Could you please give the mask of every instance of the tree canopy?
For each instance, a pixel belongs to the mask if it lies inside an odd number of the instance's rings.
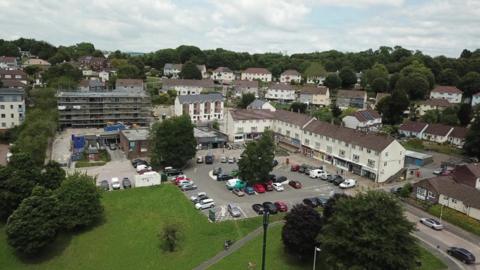
[[[474,120],[471,124],[466,137],[465,139],[465,143],[463,147],[464,151],[470,156],[479,158],[480,160],[480,113],[478,110],[475,114]]]
[[[403,113],[409,106],[409,100],[407,96],[403,90],[395,90],[390,97],[388,96],[381,99],[376,106],[376,110],[379,111],[382,116],[382,122],[385,124],[394,125],[402,122],[403,117]]]
[[[341,84],[343,88],[351,88],[356,84],[357,80],[356,74],[355,73],[352,68],[346,67],[345,67],[340,70],[339,75],[340,78],[342,83]]]
[[[245,109],[251,103],[255,100],[255,95],[252,93],[244,93],[246,94],[242,94],[241,98],[238,104],[238,107],[241,108]]]
[[[241,179],[250,183],[261,182],[267,181],[269,173],[270,173],[273,167],[274,152],[275,148],[273,136],[273,131],[266,131],[262,134],[261,138],[255,141],[248,142],[245,149],[241,155],[241,159],[238,163],[239,175]]]
[[[335,73],[330,73],[332,74],[327,75],[323,83],[324,85],[331,89],[338,89],[341,85],[342,87],[342,81],[340,77]]]
[[[183,79],[191,79],[200,80],[202,79],[202,75],[196,64],[192,63],[194,62],[189,61],[183,65],[182,70],[180,73],[180,77]]]

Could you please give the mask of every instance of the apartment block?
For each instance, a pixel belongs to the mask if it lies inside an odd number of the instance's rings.
[[[189,115],[193,123],[202,122],[206,122],[215,120],[219,120],[223,119],[224,109],[224,99],[222,94],[218,93],[208,93],[210,94],[187,95],[176,96],[174,108],[176,116],[185,115]]]
[[[0,130],[5,130],[20,125],[24,121],[25,113],[25,93],[23,89],[5,88],[0,88]]]

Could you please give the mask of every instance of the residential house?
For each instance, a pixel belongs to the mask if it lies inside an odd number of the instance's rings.
[[[126,155],[128,159],[132,159],[140,157],[144,157],[148,156],[149,152],[149,129],[145,128],[138,128],[134,129],[127,129],[119,131],[119,146],[123,151]]]
[[[222,120],[224,112],[224,98],[222,94],[218,93],[210,93],[208,94],[184,95],[177,96],[175,100],[174,110],[176,116],[183,115],[189,115],[193,123],[201,122],[217,120]]]
[[[292,85],[283,83],[271,83],[268,87],[267,91],[265,95],[265,98],[270,100],[285,101],[289,102],[290,101],[294,101],[296,98],[296,93],[295,89]]]
[[[259,80],[265,82],[271,82],[272,80],[272,73],[268,70],[264,68],[248,68],[242,72],[241,75],[241,80],[248,80],[252,81],[253,80]]]
[[[422,180],[412,185],[414,194],[417,199],[444,206],[458,211],[477,220],[480,220],[480,191],[475,188],[454,180],[452,176],[440,176]]]
[[[235,76],[232,70],[231,70],[227,67],[217,67],[212,73],[212,79],[223,83],[230,83],[235,80]]]
[[[88,79],[91,78],[96,77],[94,78],[98,77],[98,72],[90,69],[83,69],[82,72],[82,76]]]
[[[163,74],[164,76],[175,79],[175,78],[179,78],[179,75],[182,69],[182,64],[177,64],[167,63],[164,65]]]
[[[21,82],[25,84],[26,85],[28,81],[27,80],[27,74],[22,70],[12,70],[0,69],[0,80],[16,80]]]
[[[290,69],[283,72],[280,77],[280,82],[283,83],[288,83],[290,84],[291,82],[300,83],[302,78],[301,79],[301,75],[298,71],[291,69]]]
[[[473,107],[476,106],[480,104],[480,92],[477,93],[472,96],[471,106]]]
[[[329,106],[331,102],[330,99],[330,92],[328,88],[329,87],[321,86],[304,86],[300,89],[299,100],[300,102],[311,105],[325,106]]]
[[[384,98],[389,96],[392,94],[388,93],[383,93],[379,92],[376,94],[375,105],[376,105]]]
[[[252,81],[244,80],[234,80],[232,84],[235,95],[235,96],[240,97],[244,94],[251,93],[255,95],[255,97],[258,97],[259,84],[257,80]]]
[[[19,125],[23,123],[25,115],[25,92],[23,89],[5,88],[0,88],[0,130],[4,130],[12,128]]]
[[[5,88],[13,88],[22,89],[26,87],[26,84],[18,80],[12,79],[3,79],[5,80],[0,80],[1,81],[3,85],[2,87]]]
[[[89,70],[98,71],[96,72],[103,70],[109,66],[108,60],[106,58],[102,57],[87,56],[83,56],[78,59],[78,60],[80,67],[80,69],[85,70]]]
[[[202,77],[202,79],[206,79],[209,78],[209,74],[207,72],[206,66],[204,65],[197,65],[197,67],[201,73]]]
[[[436,86],[430,93],[430,98],[433,99],[445,99],[449,101],[451,103],[461,103],[462,99],[462,91],[457,88],[458,87],[452,86]]]
[[[83,79],[85,80],[81,80],[79,84],[79,90],[83,92],[88,92],[90,91],[95,92],[99,92],[106,91],[106,84],[103,82],[97,79],[93,79],[89,80]]]
[[[51,65],[48,61],[42,59],[36,58],[33,58],[26,60],[23,64],[24,67],[31,66],[36,66],[40,67],[40,69],[44,70],[48,69]]]
[[[104,82],[110,81],[109,80],[110,72],[106,70],[101,70],[103,71],[98,72],[98,77]]]
[[[225,122],[225,132],[228,136],[229,140],[233,142],[242,142],[250,140],[257,139],[266,129],[272,130],[273,126],[273,120],[275,116],[273,111],[268,110],[246,109],[232,109],[227,112]]]
[[[478,190],[480,190],[480,163],[471,163],[469,164],[465,164],[456,166],[451,175],[456,182],[469,186]]]
[[[435,98],[436,99],[430,99],[423,101],[419,102],[418,112],[420,116],[423,116],[427,111],[434,110],[442,111],[447,108],[450,107],[454,106],[455,104],[449,102],[448,100]]]
[[[307,84],[309,84],[322,85],[326,77],[324,76],[310,76],[308,77],[307,78]]]
[[[422,139],[424,133],[428,126],[428,124],[426,123],[420,122],[408,121],[404,123],[399,126],[398,131],[401,135],[403,135],[407,137],[415,137],[419,139]]]
[[[458,147],[463,147],[467,133],[468,133],[468,129],[464,127],[454,127],[452,132],[449,134],[448,138],[448,142]]]
[[[365,110],[361,110],[356,112],[352,115],[347,115],[342,119],[344,126],[348,128],[361,130],[364,131],[377,131],[381,128],[382,124],[382,119],[380,115],[374,110],[369,109]]]
[[[178,79],[163,79],[162,82],[163,82],[162,91],[165,92],[169,90],[175,90],[177,93],[177,95],[194,95],[199,94],[203,91],[214,90],[214,84],[213,80],[200,80]]]
[[[143,91],[144,89],[144,83],[142,79],[117,79],[115,88],[118,90],[124,90],[139,91]]]
[[[427,129],[423,132],[423,139],[426,140],[434,142],[441,143],[447,142],[448,138],[448,137],[453,130],[453,127],[441,124],[428,124],[428,125]]]
[[[254,101],[250,103],[247,107],[247,109],[262,110],[267,110],[274,111],[277,109],[267,101],[258,99],[255,99]]]
[[[7,69],[9,70],[18,69],[19,67],[16,57],[2,56],[0,56],[0,69]]]
[[[336,104],[341,110],[345,109],[349,107],[361,109],[366,109],[367,99],[367,94],[365,91],[351,90],[338,90],[337,93],[336,100]]]

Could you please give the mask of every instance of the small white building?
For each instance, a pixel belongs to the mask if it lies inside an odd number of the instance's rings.
[[[322,85],[326,77],[322,76],[310,76],[308,77],[307,78],[307,84],[309,84]]]
[[[473,107],[476,106],[480,104],[480,92],[477,93],[472,96],[471,106]]]
[[[98,73],[98,77],[102,80],[101,81],[105,82],[109,81],[110,72],[109,72],[105,70],[101,71]]]
[[[19,67],[18,62],[16,57],[2,56],[0,56],[0,69],[6,69],[11,70],[20,68]]]
[[[209,90],[213,90],[215,86],[213,80],[198,80],[176,79],[163,79],[162,82],[163,83],[162,87],[162,91],[165,92],[169,90],[175,90],[177,93],[177,95],[197,95],[205,91]]]
[[[430,96],[431,99],[445,99],[449,101],[451,103],[457,103],[455,104],[461,103],[462,99],[462,91],[457,88],[458,87],[452,86],[437,86],[431,91]]]
[[[283,83],[271,83],[268,87],[267,91],[265,95],[265,98],[270,100],[285,101],[289,102],[290,101],[294,101],[296,98],[295,88],[292,85]]]
[[[212,79],[223,83],[229,83],[235,80],[235,76],[232,70],[231,70],[227,67],[219,67],[213,71],[212,74]]]
[[[265,82],[271,82],[272,80],[272,73],[268,70],[264,68],[248,68],[242,72],[241,75],[241,80],[248,80],[250,81],[255,80],[259,80]]]
[[[449,136],[452,132],[453,131],[453,127],[441,124],[429,124],[427,128],[423,133],[423,139],[429,141],[439,143],[443,143],[447,142]]]
[[[380,115],[374,110],[369,109],[365,110],[361,110],[356,112],[352,115],[345,116],[342,120],[346,128],[356,129],[364,131],[377,131],[381,128],[382,124],[382,119]]]
[[[179,73],[181,72],[182,68],[182,64],[177,64],[167,63],[164,65],[163,74],[164,76],[169,77],[175,79],[175,78],[179,78]]]
[[[448,100],[444,99],[427,99],[429,100],[422,101],[417,105],[419,105],[418,110],[420,116],[424,116],[427,111],[434,110],[442,111],[447,108],[450,107],[455,106],[455,104],[449,102]]]
[[[415,137],[419,139],[423,139],[423,134],[427,128],[429,124],[421,122],[408,121],[402,124],[401,124],[398,130],[398,132],[406,137]]]
[[[24,122],[25,114],[25,92],[23,89],[5,88],[0,88],[0,130],[4,130],[12,128],[19,125]]]
[[[255,95],[255,97],[258,97],[259,84],[257,80],[252,81],[244,80],[234,80],[232,83],[233,90],[236,97],[240,97],[245,94],[250,93]]]
[[[175,100],[174,110],[176,116],[185,115],[189,115],[193,123],[202,122],[206,122],[216,120],[222,120],[224,112],[224,99],[222,94],[218,93],[210,93],[208,94],[184,95],[177,96]]]
[[[255,99],[254,101],[247,106],[247,109],[263,110],[267,110],[274,111],[277,109],[267,101],[258,99]]]
[[[290,69],[283,72],[280,77],[280,82],[283,83],[292,83],[290,82],[300,83],[302,78],[301,74],[297,71],[292,69]]]

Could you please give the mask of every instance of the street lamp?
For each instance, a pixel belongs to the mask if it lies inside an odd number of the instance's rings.
[[[444,205],[442,203],[441,205],[440,220],[439,222],[442,223],[443,209]]]
[[[317,252],[320,252],[321,250],[321,249],[315,246],[314,249],[314,255],[313,266],[313,270],[317,269],[316,268],[316,258]]]
[[[269,217],[269,210],[264,208],[263,217],[263,227],[264,231],[263,240],[262,261],[262,270],[265,270],[265,265],[266,249],[267,231],[268,227]]]

